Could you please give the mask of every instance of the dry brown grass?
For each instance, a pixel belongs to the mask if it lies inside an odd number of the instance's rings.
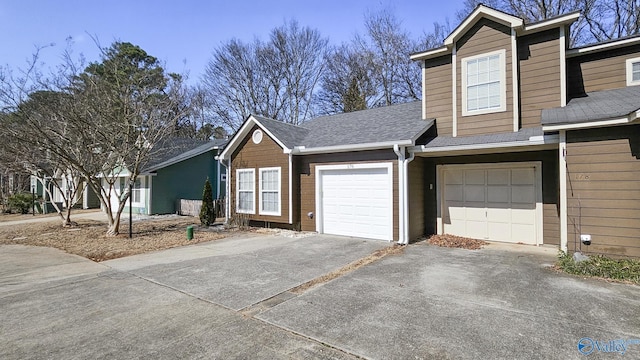
[[[320,284],[326,283],[336,278],[340,277],[357,269],[372,263],[389,255],[399,254],[403,252],[405,247],[397,244],[376,251],[369,255],[353,262],[339,269],[312,280],[291,289],[290,292],[297,294],[300,294]]]
[[[123,223],[120,228],[121,234],[115,237],[106,237],[107,225],[102,222],[81,219],[77,220],[78,225],[71,228],[62,228],[59,221],[27,224],[17,226],[0,226],[0,244],[17,244],[58,248],[67,252],[85,257],[95,261],[101,261],[175,247],[210,241],[223,238],[226,234],[216,232],[200,230],[196,227],[193,240],[186,240],[186,227],[190,225],[199,225],[199,220],[194,217],[172,217],[156,220],[133,222],[133,238],[128,238],[128,223]]]
[[[438,246],[442,247],[455,248],[459,248],[472,250],[476,250],[481,249],[484,245],[488,245],[489,243],[485,241],[473,239],[452,235],[445,234],[443,235],[434,235],[428,238],[427,241],[429,244]]]

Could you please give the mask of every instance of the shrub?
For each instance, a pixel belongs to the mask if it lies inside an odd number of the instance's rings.
[[[584,261],[578,262],[574,261],[572,255],[560,252],[558,259],[557,266],[567,273],[584,276],[591,276],[611,279],[628,281],[640,284],[640,261],[629,259],[612,259],[599,255],[589,255],[589,259]]]
[[[33,200],[32,198],[32,194],[28,193],[18,193],[11,195],[8,199],[8,205],[9,209],[18,212],[22,214],[27,214],[31,208]]]
[[[215,220],[215,210],[213,204],[212,188],[208,178],[207,179],[204,186],[202,201],[202,204],[199,216],[202,226],[210,226]]]

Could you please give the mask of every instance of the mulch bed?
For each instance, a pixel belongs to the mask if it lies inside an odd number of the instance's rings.
[[[453,248],[459,248],[471,250],[477,250],[482,249],[482,247],[489,244],[488,242],[480,240],[467,238],[458,236],[445,234],[446,235],[434,235],[428,238],[427,241],[429,244],[438,246],[442,247]]]

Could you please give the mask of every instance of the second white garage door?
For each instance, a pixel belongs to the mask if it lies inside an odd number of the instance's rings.
[[[387,240],[392,240],[393,234],[393,183],[391,162],[381,164],[364,164],[329,166],[316,166],[317,182],[316,196],[317,202],[317,223],[318,231],[322,233]]]
[[[508,164],[452,165],[442,166],[441,175],[443,188],[442,197],[442,220],[444,233],[466,237],[527,244],[541,244],[541,177],[538,163],[510,163]]]

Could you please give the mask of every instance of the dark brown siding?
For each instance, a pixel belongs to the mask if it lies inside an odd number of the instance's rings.
[[[482,19],[467,32],[457,43],[457,53],[456,74],[457,82],[456,86],[457,98],[457,136],[469,136],[513,131],[513,112],[512,69],[511,30],[507,27],[486,19]],[[505,49],[506,79],[506,111],[480,115],[462,116],[462,60],[467,57],[495,51]]]
[[[345,164],[350,163],[393,162],[393,233],[394,240],[398,240],[398,174],[397,157],[392,150],[380,150],[378,151],[368,151],[344,153],[326,154],[311,155],[301,156],[297,163],[298,165],[300,196],[300,214],[301,230],[306,231],[316,231],[315,217],[312,219],[307,216],[310,212],[315,213],[316,209],[315,194],[316,181],[315,176],[315,165]]]
[[[544,150],[546,151],[497,154],[475,155],[451,157],[433,158],[426,159],[425,168],[426,179],[434,179],[426,181],[435,181],[436,171],[436,165],[455,164],[467,164],[513,162],[538,161],[542,161],[543,225],[543,244],[559,245],[560,241],[559,222],[558,163],[558,152],[555,150]],[[425,198],[425,202],[426,224],[427,234],[435,233],[436,229],[437,213],[437,208],[436,195],[435,191],[428,191]]]
[[[561,106],[560,75],[560,57],[559,30],[556,29],[524,37],[518,39],[518,52],[520,71],[520,99],[521,127],[540,127],[541,109]]]
[[[231,198],[232,210],[232,214],[235,213],[236,177],[236,169],[255,169],[255,196],[254,198],[256,213],[250,216],[250,220],[289,224],[289,168],[288,155],[283,153],[283,149],[264,132],[262,143],[255,145],[251,139],[251,134],[259,127],[255,126],[241,143],[237,150],[232,155],[231,186],[232,191]],[[281,216],[273,216],[259,215],[259,168],[265,168],[268,167],[281,167]]]
[[[626,60],[631,58],[640,57],[640,45],[636,45],[625,48],[607,51],[603,51],[599,53],[574,57],[569,59],[567,67],[568,77],[568,90],[571,97],[580,95],[589,92],[619,88],[626,86]]]
[[[408,174],[409,189],[408,193],[409,209],[409,239],[414,240],[424,235],[425,233],[425,194],[428,189],[429,184],[425,182],[424,165],[424,158],[415,158],[408,166]]]
[[[442,136],[452,136],[452,75],[451,54],[437,58],[428,60],[425,65],[426,73],[426,80],[425,84],[426,88],[425,100],[427,109],[426,116],[427,119],[436,118],[437,135]]]
[[[568,221],[568,244],[570,252],[580,248],[580,234],[591,234],[592,246],[581,246],[582,252],[599,253],[616,256],[640,257],[640,125],[613,128],[584,130],[568,132],[567,137]]]

